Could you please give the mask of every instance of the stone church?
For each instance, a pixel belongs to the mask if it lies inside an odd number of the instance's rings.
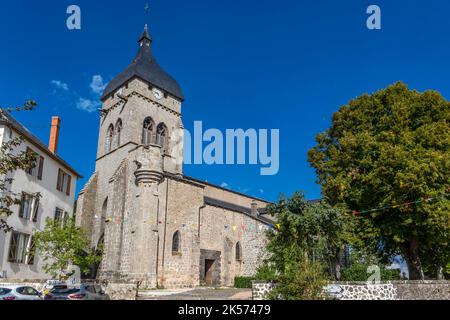
[[[77,223],[85,229],[90,237],[94,248],[103,247],[103,259],[96,273],[99,279],[119,281],[141,281],[145,287],[191,287],[200,285],[231,286],[236,276],[252,276],[264,254],[266,230],[271,227],[272,219],[265,214],[266,201],[229,190],[184,175],[182,165],[183,152],[179,150],[181,136],[171,134],[183,128],[181,108],[184,97],[179,84],[162,69],[152,54],[152,39],[146,26],[138,42],[139,46],[137,55],[128,67],[108,84],[101,98],[103,104],[100,121],[96,170],[79,195],[76,213]]]

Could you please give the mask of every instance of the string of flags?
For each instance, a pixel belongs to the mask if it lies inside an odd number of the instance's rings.
[[[225,230],[231,230],[236,233],[239,227],[245,230],[255,231],[255,235],[250,239],[256,239],[257,233],[265,231],[272,231],[275,229],[279,230],[281,226],[280,224],[272,225],[273,224],[267,225],[253,225],[247,226],[243,223],[241,226],[235,225],[231,225],[225,224],[224,227]],[[98,220],[99,219],[104,219],[106,223],[115,223],[116,225],[120,225],[128,222],[128,218],[123,218],[115,216],[107,218],[99,217],[97,214],[93,217]],[[173,224],[177,225],[177,221],[176,220],[172,222],[167,222],[167,225]],[[184,223],[180,226],[187,229],[188,225]],[[158,221],[157,224],[163,224],[163,221]],[[145,221],[143,223],[149,223],[151,222]],[[200,228],[204,225],[200,224]],[[193,228],[196,229],[197,227]]]
[[[448,194],[444,194],[440,196],[424,198],[413,201],[392,205],[387,205],[383,207],[365,210],[358,211],[354,210],[349,212],[353,214],[354,216],[359,215],[383,211],[390,209],[395,209],[403,207],[407,207],[413,205],[417,205],[423,203],[427,203],[440,199],[448,197]],[[450,188],[446,190],[448,191],[446,192],[450,192]]]

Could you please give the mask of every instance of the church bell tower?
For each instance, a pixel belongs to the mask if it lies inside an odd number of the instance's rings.
[[[183,157],[183,127],[181,115],[181,107],[184,97],[181,88],[173,78],[160,67],[152,52],[152,38],[146,25],[138,40],[138,51],[131,64],[109,82],[101,98],[103,105],[101,112],[96,167],[96,172],[80,194],[77,213],[82,224],[90,219],[94,223],[84,225],[91,237],[93,247],[98,247],[103,244],[104,250],[103,260],[98,274],[103,278],[124,278],[128,275],[145,280],[149,285],[157,285],[157,252],[159,237],[158,215],[163,182],[166,176],[181,176]]]

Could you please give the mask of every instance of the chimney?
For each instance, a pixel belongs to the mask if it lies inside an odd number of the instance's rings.
[[[59,136],[60,125],[61,121],[59,117],[58,116],[54,116],[53,118],[52,116],[51,128],[49,144],[49,149],[51,152],[56,154],[57,152]]]
[[[258,209],[258,205],[254,200],[251,204],[251,214],[255,216],[258,216],[259,214]]]

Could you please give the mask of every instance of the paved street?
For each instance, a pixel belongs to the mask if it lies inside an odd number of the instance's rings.
[[[158,290],[140,291],[138,300],[252,300],[252,293],[250,289],[219,288],[196,288],[194,289],[163,290]]]

